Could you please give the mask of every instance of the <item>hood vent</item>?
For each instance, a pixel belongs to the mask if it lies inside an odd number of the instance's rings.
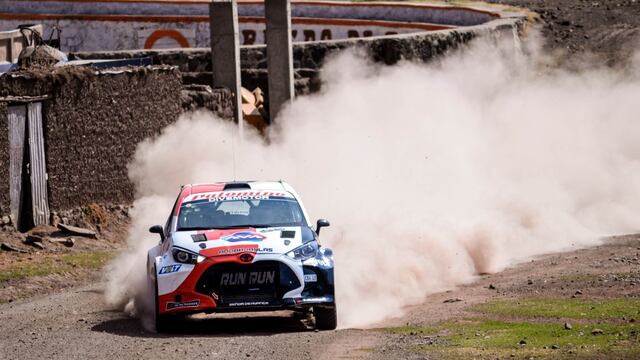
[[[248,183],[244,182],[234,182],[230,183],[226,183],[223,189],[224,190],[228,190],[247,189],[251,189],[250,185]]]

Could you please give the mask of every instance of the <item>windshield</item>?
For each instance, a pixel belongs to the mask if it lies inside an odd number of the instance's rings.
[[[304,217],[297,201],[291,197],[262,196],[258,197],[243,197],[248,200],[237,200],[239,197],[221,197],[218,196],[206,199],[200,199],[183,203],[179,211],[177,231],[192,230],[215,229],[254,227],[291,226],[302,226],[304,222]]]

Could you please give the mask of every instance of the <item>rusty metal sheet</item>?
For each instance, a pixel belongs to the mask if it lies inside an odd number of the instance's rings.
[[[29,135],[30,167],[31,193],[34,225],[48,224],[49,220],[49,211],[47,187],[46,159],[45,152],[42,115],[42,106],[40,102],[28,103],[28,131]]]
[[[16,228],[20,228],[20,215],[23,209],[22,198],[23,200],[22,178],[23,174],[26,132],[26,122],[27,108],[24,104],[19,106],[12,106],[8,107],[9,152],[10,158],[9,168],[10,186],[10,215],[12,222]]]

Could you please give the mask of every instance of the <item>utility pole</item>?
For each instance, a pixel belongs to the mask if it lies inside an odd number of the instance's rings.
[[[270,114],[270,121],[274,122],[277,116],[285,104],[291,101],[295,95],[294,90],[293,62],[292,49],[290,0],[265,0],[266,35],[268,78],[268,95]]]
[[[242,137],[243,129],[243,120],[241,102],[240,52],[238,28],[237,5],[235,0],[213,0],[209,5],[211,50],[213,81],[212,85],[215,87],[224,87],[230,89],[234,96],[234,119],[238,124],[240,136]]]

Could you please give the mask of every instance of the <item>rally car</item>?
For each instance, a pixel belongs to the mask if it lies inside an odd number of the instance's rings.
[[[331,249],[321,246],[318,239],[321,228],[330,225],[327,220],[319,219],[314,229],[298,196],[291,186],[284,182],[230,182],[222,183],[188,185],[183,186],[164,227],[157,225],[148,230],[161,236],[159,244],[148,251],[148,277],[150,285],[155,289],[155,325],[158,332],[169,331],[177,316],[203,312],[208,313],[269,311],[287,309],[314,315],[317,330],[335,329],[337,324],[336,304],[334,294],[333,254]]]

